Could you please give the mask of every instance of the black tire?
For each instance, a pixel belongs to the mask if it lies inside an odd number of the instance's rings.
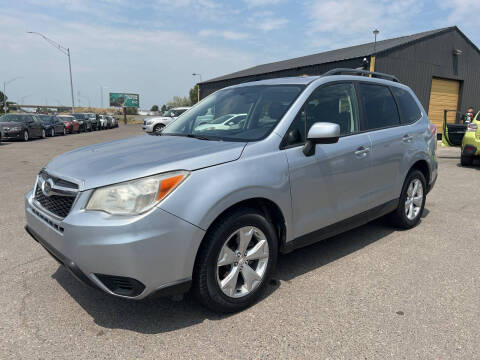
[[[62,136],[65,136],[67,133],[66,129],[67,128],[63,127]]]
[[[52,128],[50,132],[50,136],[53,137],[55,136],[55,130]]]
[[[23,139],[25,142],[29,141],[29,134],[27,130],[25,130],[24,133],[24,137]]]
[[[472,166],[473,162],[473,156],[471,156],[461,155],[461,165],[464,166]]]
[[[42,131],[41,138],[44,139],[46,138],[46,133],[45,129],[42,129]]]
[[[410,229],[416,226],[420,222],[423,212],[426,200],[426,195],[427,191],[426,182],[424,175],[419,170],[413,169],[408,174],[405,180],[402,190],[397,209],[388,216],[391,223],[395,226],[404,229]],[[421,183],[423,188],[423,193],[422,202],[419,213],[412,219],[408,219],[405,209],[408,193],[407,193],[409,185],[417,178]]]
[[[154,126],[153,131],[154,134],[158,134],[162,132],[165,127],[165,125],[163,124],[158,124]]]
[[[265,290],[267,284],[275,268],[278,254],[278,241],[274,225],[266,219],[262,213],[254,209],[248,208],[242,208],[231,212],[215,222],[208,231],[204,238],[201,246],[197,255],[193,277],[192,291],[197,300],[203,305],[213,311],[227,313],[239,311],[248,307],[255,303]],[[253,226],[261,230],[265,236],[267,240],[269,248],[269,256],[266,270],[261,281],[250,293],[238,298],[227,296],[220,288],[217,281],[217,263],[219,254],[226,240],[237,230],[245,226]]]

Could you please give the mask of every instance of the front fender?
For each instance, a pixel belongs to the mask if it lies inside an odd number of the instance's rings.
[[[242,201],[254,198],[263,198],[271,201],[279,207],[284,217],[287,230],[287,241],[292,218],[290,191],[287,160],[283,152],[278,151],[251,158],[241,158],[235,161],[194,171],[184,183],[161,203],[161,208],[203,229],[207,230],[219,215],[232,206]]]

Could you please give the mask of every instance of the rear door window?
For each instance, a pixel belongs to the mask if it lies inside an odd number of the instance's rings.
[[[363,107],[364,113],[366,130],[373,130],[400,125],[400,119],[396,103],[391,92],[387,86],[373,84],[359,83],[359,91],[360,89],[359,97]]]
[[[399,106],[401,122],[403,124],[410,124],[415,122],[421,118],[421,112],[416,102],[412,96],[409,92],[403,89],[396,87],[390,87],[397,101],[398,106]]]

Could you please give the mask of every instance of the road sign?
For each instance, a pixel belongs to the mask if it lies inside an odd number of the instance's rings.
[[[112,107],[134,107],[138,108],[139,106],[139,94],[119,93],[109,93],[109,99],[111,108]]]

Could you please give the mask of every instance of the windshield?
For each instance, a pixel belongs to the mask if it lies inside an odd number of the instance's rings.
[[[53,120],[53,116],[45,115],[37,115],[37,116],[42,122],[49,123]]]
[[[75,118],[72,116],[61,115],[57,117],[62,121],[71,121]]]
[[[31,119],[31,116],[29,115],[20,115],[8,114],[1,117],[0,118],[0,122],[18,122],[20,123],[25,122]]]
[[[204,99],[189,111],[165,128],[161,135],[196,136],[207,139],[231,141],[256,141],[268,136],[304,88],[304,85],[253,85],[221,90]],[[222,122],[224,126],[202,126],[206,124],[217,124]],[[229,116],[239,121],[227,121]]]
[[[188,109],[171,109],[166,111],[165,111],[163,115],[165,117],[177,117],[181,115],[181,114],[187,110]]]

